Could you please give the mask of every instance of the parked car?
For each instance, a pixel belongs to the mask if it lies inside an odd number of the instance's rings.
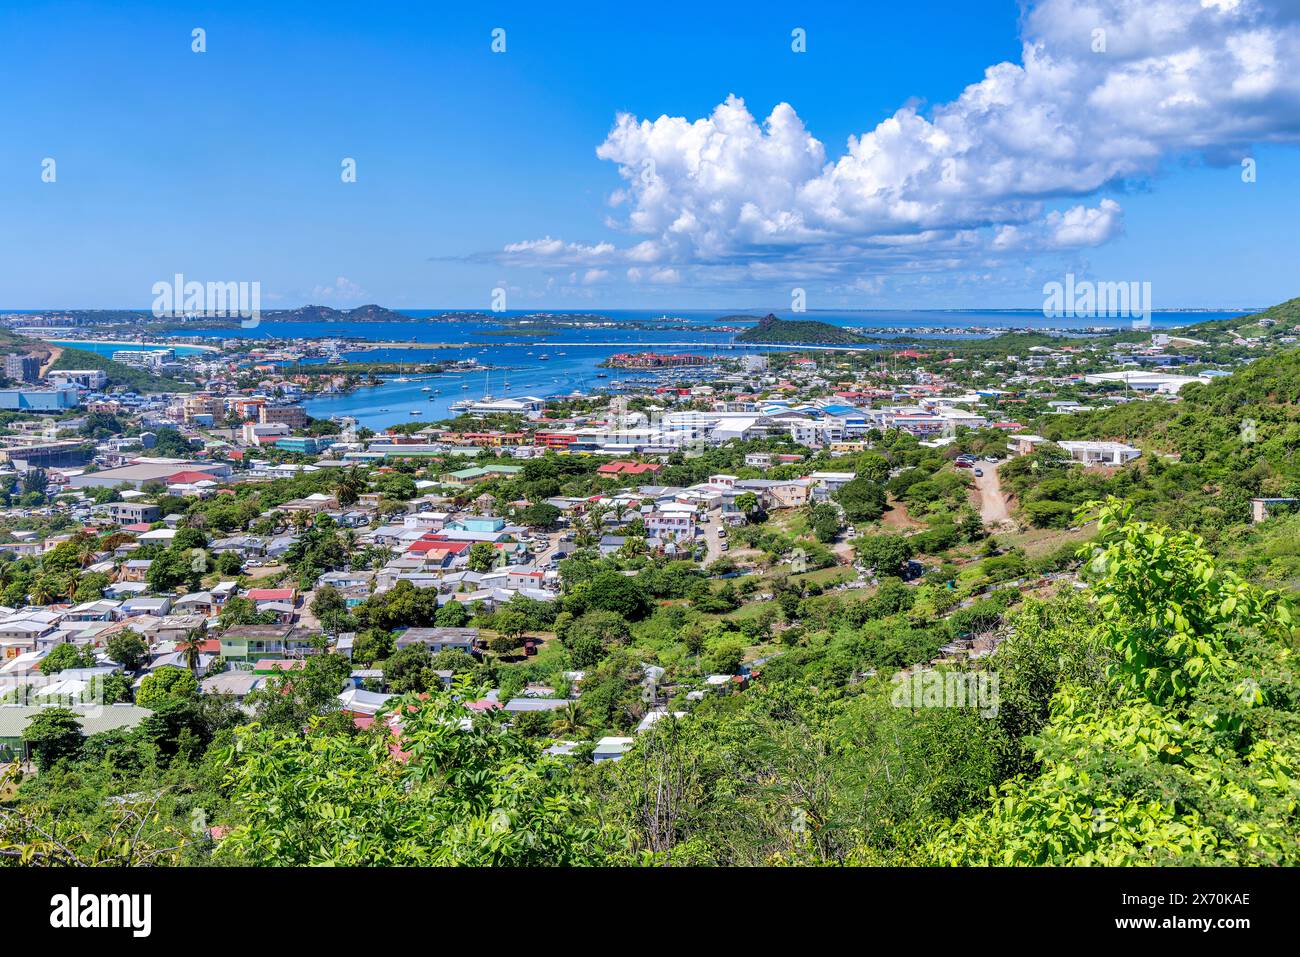
[[[983,470],[975,467],[974,472],[975,477],[983,477]]]

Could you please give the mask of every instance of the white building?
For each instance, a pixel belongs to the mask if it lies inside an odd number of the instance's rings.
[[[1087,466],[1110,465],[1122,465],[1141,456],[1141,450],[1120,442],[1076,441],[1062,441],[1057,444],[1070,455],[1071,459]]]
[[[50,383],[56,387],[73,386],[89,390],[97,390],[103,388],[107,383],[107,375],[103,370],[92,369],[90,370],[54,370],[48,373],[47,378]]]
[[[1193,382],[1208,384],[1211,379],[1201,376],[1184,376],[1155,371],[1137,370],[1117,371],[1085,375],[1085,382],[1092,385],[1115,384],[1125,385],[1128,389],[1171,395],[1176,394],[1186,385]]]

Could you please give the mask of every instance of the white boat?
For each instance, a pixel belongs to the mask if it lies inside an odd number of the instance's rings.
[[[417,409],[413,409],[415,410],[410,410],[410,415],[414,416],[418,416],[422,415],[422,411]]]
[[[432,387],[422,387],[421,391],[424,392],[429,392],[434,391],[430,388]]]

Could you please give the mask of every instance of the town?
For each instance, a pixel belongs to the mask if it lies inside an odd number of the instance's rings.
[[[252,720],[295,728],[322,721],[351,735],[383,735],[404,750],[412,719],[393,707],[407,695],[451,694],[466,726],[488,720],[537,744],[539,759],[593,765],[618,762],[663,718],[684,723],[791,676],[847,688],[971,670],[982,684],[977,712],[990,716],[986,667],[1008,633],[1007,621],[1030,604],[1089,588],[1078,550],[1097,533],[1081,504],[1179,467],[1180,456],[1138,429],[1096,428],[1131,409],[1178,412],[1187,391],[1229,381],[1295,342],[1294,303],[1228,323],[1208,323],[1190,332],[1055,338],[1023,334],[862,350],[613,357],[635,368],[665,367],[650,384],[545,397],[522,395],[459,401],[451,420],[403,423],[375,433],[352,418],[314,420],[303,404],[322,384],[348,389],[357,378],[278,357],[295,346],[227,343],[180,357],[168,348],[121,350],[87,368],[66,367],[84,353],[13,335],[0,401],[5,412],[0,447],[0,755],[14,781],[47,775],[60,757],[142,735],[165,755],[212,739]],[[1264,482],[1232,518],[1244,526],[1284,519],[1297,501]],[[231,825],[213,821],[194,846],[218,854]],[[874,638],[846,637],[850,621]]]

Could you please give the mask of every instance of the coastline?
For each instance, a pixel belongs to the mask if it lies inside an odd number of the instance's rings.
[[[221,347],[187,341],[147,342],[124,340],[86,339],[70,339],[60,336],[32,336],[43,342],[76,348],[85,345],[99,345],[132,346],[143,348],[154,348],[163,349],[180,347],[191,348],[199,351],[217,353],[221,352]]]

